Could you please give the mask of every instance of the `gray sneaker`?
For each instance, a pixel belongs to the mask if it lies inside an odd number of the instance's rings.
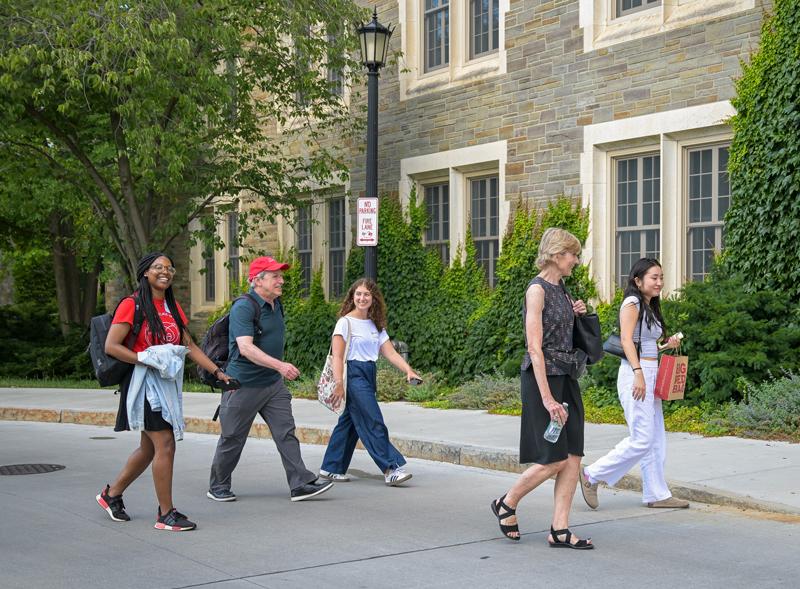
[[[592,509],[596,509],[599,507],[598,490],[598,483],[590,483],[585,473],[583,464],[581,464],[579,472],[579,480],[583,497],[587,505]]]
[[[236,495],[230,490],[223,489],[216,491],[209,490],[206,494],[208,498],[218,502],[231,502],[237,499]]]
[[[320,481],[316,480],[290,491],[290,499],[292,502],[303,501],[319,495],[327,491],[333,487],[334,483],[329,481]]]

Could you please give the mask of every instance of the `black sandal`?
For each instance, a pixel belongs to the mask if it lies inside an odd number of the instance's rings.
[[[594,549],[595,546],[588,541],[592,538],[582,539],[573,544],[570,542],[572,535],[571,531],[567,528],[560,530],[554,530],[551,525],[550,531],[553,541],[548,541],[549,547],[562,547],[580,550],[587,550]],[[565,535],[566,539],[562,541],[557,537],[560,535]]]
[[[491,507],[492,511],[497,518],[501,532],[507,538],[514,541],[520,541],[520,535],[514,536],[509,534],[515,532],[519,535],[519,530],[518,523],[507,525],[500,523],[505,519],[516,515],[515,510],[503,502],[506,496],[505,494],[499,499],[491,502]],[[500,514],[500,509],[504,509],[505,513]]]

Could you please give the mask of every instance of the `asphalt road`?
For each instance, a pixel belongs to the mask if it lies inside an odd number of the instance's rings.
[[[601,490],[601,509],[592,513],[577,496],[573,509],[572,529],[582,537],[591,536],[598,549],[587,552],[551,549],[546,544],[553,488],[549,482],[527,497],[519,507],[522,541],[516,544],[502,538],[488,504],[516,479],[512,474],[417,460],[408,463],[414,477],[406,487],[388,489],[366,453],[357,451],[351,470],[358,480],[338,485],[317,500],[291,503],[279,458],[271,440],[249,439],[233,481],[239,501],[220,505],[205,498],[210,460],[216,443],[214,435],[190,434],[178,444],[174,491],[176,506],[199,525],[195,532],[175,533],[154,530],[156,503],[149,471],[124,493],[130,523],[113,523],[93,500],[103,484],[113,478],[136,443],[139,434],[116,433],[105,427],[23,422],[0,422],[0,465],[35,463],[61,464],[67,467],[54,473],[0,477],[0,588],[168,588],[199,587],[219,589],[298,587],[554,587],[575,586],[619,588],[629,586],[735,588],[796,586],[800,571],[797,547],[800,536],[800,523],[796,517],[773,518],[696,504],[689,510],[664,511],[642,508],[637,493]],[[324,447],[303,446],[305,461],[313,471],[319,467]]]

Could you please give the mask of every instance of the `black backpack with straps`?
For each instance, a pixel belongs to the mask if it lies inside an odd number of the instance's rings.
[[[227,366],[229,358],[229,333],[230,311],[212,323],[201,343],[200,348],[212,362],[224,371]],[[239,300],[249,300],[253,309],[253,320],[255,337],[261,336],[262,332],[259,323],[261,308],[256,299],[248,292],[233,301],[231,308]],[[218,382],[216,376],[198,365],[197,373],[200,380],[213,388],[217,386]],[[283,316],[283,307],[281,303],[280,308]],[[279,302],[281,298],[277,298],[275,302]]]
[[[90,322],[90,340],[86,351],[90,356],[97,380],[101,386],[121,385],[128,372],[132,369],[133,365],[107,355],[105,351],[105,343],[115,315],[121,303],[128,298],[132,298],[135,305],[134,316],[132,328],[126,339],[126,346],[132,349],[144,322],[144,312],[137,296],[133,295],[122,299],[112,313],[107,313],[93,317]]]

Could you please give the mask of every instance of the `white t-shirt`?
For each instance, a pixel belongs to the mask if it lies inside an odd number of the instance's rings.
[[[359,319],[351,317],[341,317],[336,324],[333,335],[339,335],[347,341],[348,331],[348,323],[353,328],[347,360],[372,361],[378,361],[380,347],[390,339],[385,329],[379,332],[373,321],[369,319]]]

